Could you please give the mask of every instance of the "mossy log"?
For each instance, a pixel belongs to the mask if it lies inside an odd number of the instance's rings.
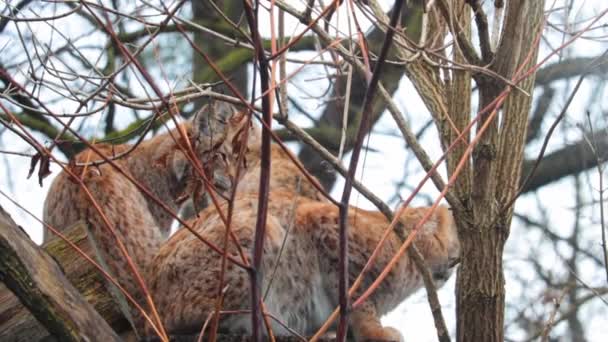
[[[78,279],[74,278],[68,280],[59,266],[50,256],[32,242],[22,230],[0,206],[0,275],[0,279],[6,287],[0,294],[0,341],[35,341],[51,333],[62,341],[78,341],[87,340],[120,341],[119,337],[93,307],[87,303],[70,282]],[[78,269],[78,265],[70,265],[70,270]],[[71,264],[65,256],[66,265]],[[72,257],[73,262],[79,259]],[[68,251],[64,248],[59,250]]]

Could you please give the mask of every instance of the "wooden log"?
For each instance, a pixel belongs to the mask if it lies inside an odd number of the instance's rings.
[[[106,290],[103,278],[95,268],[63,240],[54,236],[42,246],[58,263],[69,280],[80,292],[85,298],[117,332],[125,332],[129,327],[128,322],[124,318]],[[49,337],[49,333],[20,302],[16,296],[0,282],[0,341],[8,340],[17,342],[36,341]],[[95,256],[87,237],[86,228],[83,222],[80,222],[64,231],[66,237],[89,256]]]
[[[63,341],[101,340],[106,341],[121,341],[114,331],[98,313],[78,292],[71,284],[55,261],[46,253],[33,243],[21,228],[17,226],[7,213],[0,207],[0,267],[0,279],[20,300],[23,305],[27,307],[34,317],[53,335]],[[13,339],[7,335],[7,339]],[[6,315],[3,310],[2,315]]]

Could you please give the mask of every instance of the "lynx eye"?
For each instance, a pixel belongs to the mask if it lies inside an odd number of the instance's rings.
[[[214,171],[214,184],[217,189],[223,191],[227,191],[231,189],[232,187],[232,181],[230,177],[218,171]]]

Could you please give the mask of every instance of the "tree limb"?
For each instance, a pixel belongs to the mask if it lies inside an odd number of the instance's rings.
[[[522,192],[527,192],[534,191],[545,185],[556,181],[564,177],[579,173],[596,166],[597,162],[597,157],[589,147],[585,140],[581,139],[575,143],[567,146],[548,155],[542,160],[533,176],[526,187]],[[608,151],[608,129],[604,129],[596,132],[597,151]],[[526,160],[523,165],[522,174],[526,175],[530,171],[534,164],[535,160]]]
[[[62,341],[80,341],[84,340],[121,341],[116,334],[104,320],[86,301],[70,283],[56,263],[33,243],[21,228],[17,226],[7,213],[0,207],[0,263],[0,279],[21,301],[48,331]]]
[[[531,117],[528,122],[528,125],[526,139],[526,144],[532,141],[538,137],[544,118],[555,96],[555,91],[552,87],[548,86],[543,89],[543,93],[538,100],[535,108]]]
[[[568,59],[548,65],[542,68],[537,72],[536,81],[536,86],[545,86],[559,80],[579,76],[586,72],[597,75],[605,75],[608,71],[608,55],[605,56],[583,57]],[[597,65],[590,73],[589,66],[591,62]]]

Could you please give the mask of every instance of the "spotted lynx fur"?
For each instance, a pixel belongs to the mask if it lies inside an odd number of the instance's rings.
[[[142,291],[134,279],[134,274],[116,240],[122,241],[137,270],[148,284],[150,279],[149,268],[161,244],[167,239],[173,219],[170,214],[133,184],[123,173],[128,174],[148,190],[172,211],[176,213],[185,194],[189,193],[200,184],[195,177],[196,173],[188,160],[183,146],[192,145],[197,158],[212,176],[214,169],[221,170],[231,166],[223,156],[225,151],[234,149],[228,146],[245,126],[246,121],[244,115],[236,115],[232,107],[225,104],[216,103],[202,109],[193,119],[180,127],[187,135],[187,142],[179,133],[177,128],[143,142],[124,157],[114,161],[121,171],[108,164],[81,166],[87,163],[104,160],[90,148],[78,154],[68,167],[71,173],[61,172],[53,181],[45,202],[43,215],[45,222],[61,230],[80,220],[86,221],[89,229],[89,236],[98,253],[98,259],[143,308],[147,308]],[[108,159],[129,150],[129,145],[96,145],[96,149]],[[132,313],[134,324],[141,325],[141,318],[137,310],[122,308],[128,318]],[[96,209],[91,196],[102,210],[103,216]],[[90,195],[80,187],[79,180],[85,185]],[[110,227],[105,222],[106,217]]]
[[[337,286],[338,242],[338,208],[323,199],[278,146],[273,145],[269,203],[263,262],[264,275],[262,286],[267,311],[286,325],[304,335],[313,334],[338,304]],[[142,271],[164,325],[169,333],[198,333],[215,308],[219,291],[220,255],[206,246],[188,230],[182,229],[169,238],[165,238],[170,222],[128,181],[109,166],[103,165],[81,176],[115,226],[117,233]],[[395,341],[403,339],[395,329],[381,326],[380,318],[422,286],[421,276],[409,258],[404,256],[378,289],[365,303],[351,315],[351,329],[357,340],[374,340]],[[50,224],[61,226],[84,217],[90,222],[92,234],[109,260],[110,268],[130,292],[139,293],[121,254],[117,252],[112,239],[78,186],[62,173],[55,182],[46,202],[45,216]],[[166,137],[158,136],[143,145],[120,164],[154,191],[159,198],[177,209],[176,199],[187,189],[185,175],[192,173],[166,164],[182,153]],[[259,132],[249,127],[248,151],[245,156],[245,174],[240,178],[234,205],[231,228],[246,256],[251,255],[257,210],[257,188],[259,184]],[[424,257],[431,271],[439,279],[445,280],[450,274],[449,266],[460,250],[453,219],[448,209],[441,206],[422,228],[414,242]],[[371,254],[388,223],[381,213],[354,208],[349,209],[350,281],[354,280]],[[221,152],[224,164],[212,162],[205,166],[214,177],[236,181],[238,135],[244,131],[242,122],[228,117],[235,111],[225,106],[212,112],[224,113],[223,120],[232,124],[222,125],[217,136],[208,140],[213,144],[199,146],[201,162],[206,163],[213,151]],[[225,276],[223,310],[247,310],[250,306],[249,278],[247,272],[234,264],[228,263]],[[216,207],[210,205],[188,223],[203,237],[218,246],[222,246],[225,228]],[[395,234],[391,234],[379,257],[364,279],[363,288],[368,287],[400,246],[401,241]],[[232,333],[251,333],[249,314],[222,315],[220,330]],[[401,218],[406,228],[411,230],[428,208],[408,208]],[[285,335],[290,333],[275,321],[272,326],[275,335]],[[239,260],[236,246],[230,242],[227,253]],[[196,124],[187,126],[191,137],[200,134]],[[143,329],[143,321],[136,319],[137,329]],[[224,201],[219,209],[225,213],[228,205]],[[143,165],[132,171],[131,165]],[[160,149],[165,144],[172,147]],[[83,153],[76,159],[82,161]],[[152,334],[149,325],[146,332]]]

